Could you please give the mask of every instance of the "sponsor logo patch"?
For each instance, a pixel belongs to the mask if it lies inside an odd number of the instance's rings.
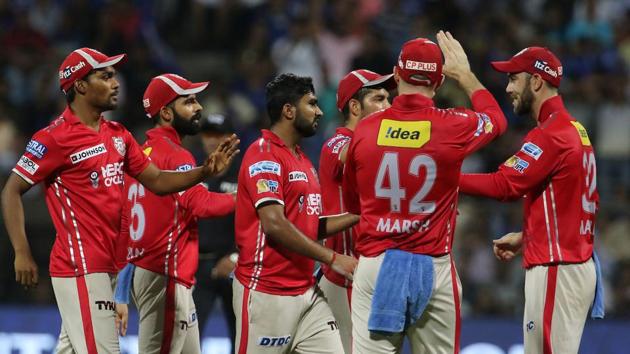
[[[59,79],[65,79],[69,78],[72,74],[73,73],[79,70],[84,67],[86,65],[84,61],[80,61],[77,65],[73,66],[69,66],[60,71],[59,72]]]
[[[406,60],[404,63],[404,68],[408,70],[415,70],[429,72],[433,72],[437,71],[437,63],[429,63],[410,60]]]
[[[377,145],[381,146],[385,146],[409,148],[420,148],[430,140],[431,125],[431,121],[399,121],[387,119],[382,119],[380,126],[377,141]]]
[[[580,137],[581,142],[583,146],[591,146],[591,143],[586,130],[581,123],[580,123],[576,121],[571,121],[571,123],[576,129],[577,130]]]
[[[512,168],[520,173],[521,173],[525,172],[523,171],[528,168],[529,164],[528,162],[516,156],[512,156],[507,160],[505,161],[504,165]]]
[[[126,150],[126,146],[122,137],[113,137],[114,146],[117,151],[121,156],[125,156]]]
[[[17,165],[19,166],[31,175],[34,175],[37,170],[38,170],[39,166],[39,165],[27,157],[26,156],[22,156],[18,162]]]
[[[289,182],[293,182],[300,181],[308,182],[308,178],[305,172],[299,171],[291,171],[289,174]]]
[[[322,213],[321,198],[321,194],[317,193],[310,193],[307,197],[307,215],[319,215]]]
[[[94,171],[92,171],[89,176],[89,178],[91,182],[93,188],[98,188],[99,179],[99,175],[98,172]]]
[[[291,340],[291,335],[286,335],[288,336],[272,337],[262,336],[258,338],[258,346],[272,347],[288,345],[289,344]]]
[[[96,145],[80,151],[69,156],[73,165],[84,160],[106,153],[107,151],[104,144],[102,143],[97,145]]]
[[[277,175],[281,175],[281,166],[277,163],[272,161],[264,160],[255,163],[249,166],[249,173],[250,177],[252,177],[262,173],[268,173]]]
[[[543,150],[539,147],[533,143],[529,142],[526,142],[522,147],[520,151],[524,152],[527,155],[537,160],[539,159],[543,152]]]
[[[26,147],[26,152],[28,152],[38,159],[40,159],[45,155],[47,151],[47,147],[43,144],[35,140],[30,140]]]
[[[114,163],[110,163],[105,166],[101,167],[102,176],[104,180],[104,185],[108,187],[115,185],[123,184],[124,178],[124,171],[123,167],[125,162],[116,162]]]
[[[278,193],[278,189],[279,183],[276,181],[263,179],[259,179],[256,183],[257,191],[258,194],[270,192],[274,193]]]
[[[478,124],[476,132],[473,136],[478,136],[482,134],[482,133],[486,133],[487,134],[492,132],[493,130],[493,125],[491,120],[487,114],[483,113],[476,113],[476,114],[478,118]]]
[[[556,78],[560,75],[562,75],[562,66],[558,67],[556,71],[550,67],[546,61],[536,60],[536,61],[533,66],[537,69],[542,71],[546,73],[555,78]]]
[[[179,166],[176,168],[176,171],[183,171],[181,172],[192,170],[192,165],[188,164],[184,164]]]

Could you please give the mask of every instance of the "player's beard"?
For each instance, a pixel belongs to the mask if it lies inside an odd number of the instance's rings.
[[[200,130],[200,126],[201,112],[198,112],[189,119],[185,119],[180,115],[173,109],[174,117],[172,126],[177,132],[181,136],[192,135],[196,135]]]
[[[309,137],[314,136],[316,132],[319,124],[318,122],[321,117],[315,116],[312,122],[306,118],[298,111],[297,111],[295,120],[294,124],[295,128],[302,137]]]
[[[519,102],[514,108],[514,112],[518,115],[524,116],[526,115],[530,115],[532,111],[533,95],[531,91],[529,79],[523,91],[519,95]]]

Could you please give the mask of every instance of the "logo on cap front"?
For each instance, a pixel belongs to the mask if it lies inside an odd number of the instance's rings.
[[[73,66],[68,66],[63,70],[59,71],[59,79],[68,79],[72,74],[73,73],[81,69],[86,66],[85,62],[84,61],[80,61],[79,63]]]
[[[550,67],[546,61],[536,60],[534,64],[535,68],[544,72],[555,78],[556,78],[560,75],[562,75],[562,67],[558,67],[558,70],[555,70]]]

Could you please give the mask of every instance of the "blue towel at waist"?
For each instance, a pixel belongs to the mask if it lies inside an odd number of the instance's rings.
[[[596,273],[596,290],[594,299],[591,310],[591,319],[603,319],[605,315],[604,296],[603,281],[601,271],[601,266],[597,255],[595,251],[593,251],[593,260],[595,265]]]
[[[431,256],[415,254],[399,250],[394,249],[386,251],[377,279],[368,322],[368,330],[386,334],[402,333],[409,325],[414,323],[420,318],[432,295],[434,273],[433,260]]]
[[[118,304],[129,304],[130,300],[130,295],[131,289],[133,282],[133,276],[135,268],[135,265],[128,263],[119,273],[117,278],[116,287],[114,295],[114,301]]]

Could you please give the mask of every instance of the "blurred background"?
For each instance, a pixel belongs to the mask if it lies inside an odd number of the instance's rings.
[[[178,73],[194,81],[211,80],[210,88],[199,95],[205,113],[221,113],[228,116],[242,141],[242,152],[268,124],[263,87],[277,73],[291,72],[312,77],[324,116],[318,135],[304,141],[304,148],[317,166],[321,144],[342,121],[334,106],[337,82],[350,70],[364,68],[383,73],[391,72],[402,43],[417,36],[433,39],[439,29],[449,30],[464,46],[475,73],[502,105],[509,120],[509,132],[466,161],[464,171],[492,171],[520,147],[524,134],[535,125],[531,119],[515,116],[505,94],[506,76],[492,71],[490,60],[505,60],[523,48],[532,45],[548,46],[562,61],[564,75],[560,91],[570,112],[586,127],[597,152],[597,185],[602,199],[597,221],[596,247],[602,261],[606,290],[607,320],[588,326],[620,325],[630,334],[630,81],[630,0],[301,0],[0,0],[0,186],[6,179],[30,137],[64,109],[65,100],[58,86],[57,68],[68,52],[86,45],[110,55],[127,52],[129,61],[118,69],[122,93],[119,109],[107,113],[107,118],[122,122],[142,144],[149,123],[142,110],[141,97],[151,77],[166,72]],[[511,328],[511,335],[520,341],[524,275],[519,259],[507,264],[494,260],[490,241],[510,231],[521,231],[522,203],[502,203],[462,196],[454,254],[463,285],[464,345],[470,323],[510,323],[496,330]],[[35,187],[24,197],[27,234],[41,273],[38,289],[25,291],[14,283],[13,253],[4,227],[0,227],[0,353],[29,352],[17,347],[19,333],[38,332],[30,327],[41,325],[40,314],[47,313],[57,322],[54,298],[47,270],[49,253],[55,236],[40,187]],[[468,99],[453,81],[447,81],[436,97],[438,107],[469,106]],[[218,333],[205,333],[220,339],[226,334],[219,311],[215,312]],[[201,145],[198,138],[186,138],[186,144],[201,157]],[[605,353],[628,352],[609,345],[608,349],[586,349],[585,353]],[[602,341],[602,336],[586,333],[583,346]],[[55,337],[59,327],[47,322],[44,329]],[[207,347],[204,352],[221,354],[225,346]],[[497,345],[509,353],[510,343]]]

